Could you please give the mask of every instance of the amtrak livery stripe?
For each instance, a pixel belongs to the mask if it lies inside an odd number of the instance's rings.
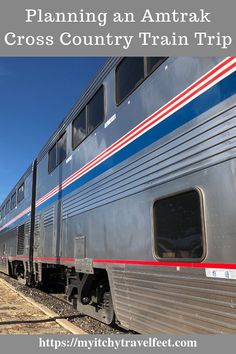
[[[212,69],[197,80],[187,88],[151,115],[145,119],[135,127],[89,162],[58,185],[36,202],[36,207],[38,211],[42,209],[68,194],[120,163],[184,124],[198,116],[222,101],[236,93],[236,57],[227,57]],[[30,212],[30,208],[27,208],[0,228],[0,231],[10,225]]]
[[[120,264],[129,265],[144,266],[167,267],[195,268],[208,269],[208,268],[225,269],[236,269],[236,264],[232,263],[213,263],[205,262],[207,263],[201,262],[202,263],[196,262],[180,262],[160,261],[138,260],[132,260],[110,259],[90,259],[95,264],[106,264],[104,265],[113,264]],[[75,258],[55,257],[34,257],[32,260],[40,262],[47,261],[62,263],[73,263],[77,262]],[[28,260],[29,256],[21,256],[15,255],[17,256],[0,256],[0,259],[23,259]],[[80,260],[83,261],[83,259]]]
[[[131,260],[101,259],[92,259],[93,263],[115,264],[136,265],[146,266],[173,267],[194,268],[211,268],[226,269],[224,268],[231,269],[236,269],[236,264],[230,263],[211,263],[205,262],[207,263],[201,262],[202,263],[196,262],[180,262],[158,261],[136,260]]]
[[[25,217],[26,214],[29,214],[29,217],[31,212],[31,207],[28,207],[28,208],[24,210],[8,222],[5,224],[0,228],[0,232],[4,229],[12,224],[16,221],[24,217]]]

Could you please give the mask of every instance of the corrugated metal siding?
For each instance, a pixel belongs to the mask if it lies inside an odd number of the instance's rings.
[[[23,224],[18,227],[17,240],[17,255],[22,255],[24,254],[25,244],[25,225]]]
[[[204,120],[199,118],[193,126],[192,122],[179,129],[176,137],[176,132],[168,137],[168,142],[163,139],[157,144],[154,145],[152,149],[148,148],[148,152],[144,152],[134,159],[129,163],[122,164],[115,172],[111,171],[105,173],[94,182],[90,183],[68,198],[64,199],[62,207],[63,211],[63,216],[69,217],[114,201],[144,190],[149,187],[159,185],[182,176],[204,168],[208,167],[236,156],[236,126],[235,107],[228,111],[210,117],[208,113],[204,115]]]
[[[54,206],[52,207],[48,208],[50,209],[45,210],[44,215],[44,226],[45,228],[52,225],[54,221]]]
[[[49,257],[53,254],[54,254],[53,247],[54,241],[54,226],[55,210],[54,206],[50,207],[44,211],[43,218],[43,227],[42,236],[40,241],[40,245],[42,249],[42,254]]]
[[[36,215],[35,217],[35,221],[34,236],[34,256],[39,256],[38,251],[39,251],[40,237],[40,215]]]
[[[113,294],[113,301],[117,316],[120,321],[125,327],[132,328],[141,333],[171,333],[175,334],[194,333],[236,333],[236,281],[206,278],[204,269],[192,269],[182,268],[178,271],[175,267],[136,267],[129,266],[123,267],[115,266],[110,269],[110,277]]]
[[[40,226],[40,215],[36,215],[35,218],[35,227],[34,229],[35,237],[38,237]]]
[[[31,226],[30,219],[25,223],[25,236],[29,236],[30,234],[30,230]]]

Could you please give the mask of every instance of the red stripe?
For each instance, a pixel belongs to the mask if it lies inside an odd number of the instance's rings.
[[[99,259],[93,259],[94,264],[95,263],[116,264],[138,265],[147,266],[168,267],[175,267],[196,268],[209,268],[236,269],[236,264],[228,263],[207,263],[201,262],[203,263],[183,262],[169,262],[137,260],[121,260]]]
[[[154,121],[150,121],[147,125],[147,120],[143,121],[146,125],[144,126],[143,127],[143,123],[139,126],[138,127],[139,129],[142,125],[142,129],[136,130],[136,128],[131,137],[131,139],[132,139],[138,136],[138,135],[146,130],[160,120],[165,116],[194,95],[196,94],[213,82],[218,78],[223,75],[228,71],[235,67],[236,65],[234,62],[232,65],[227,68],[210,80],[193,92],[179,102],[164,113],[160,116],[158,111],[158,115]],[[101,155],[99,155],[96,159],[80,170],[76,176],[71,180],[66,182],[63,186],[63,188],[74,181],[76,179],[82,174],[83,174],[89,170],[102,160],[103,158],[108,156],[127,143],[126,142],[125,140],[121,140],[123,141],[118,141],[114,147],[105,153]],[[129,135],[133,132],[132,131],[127,134]],[[155,117],[155,113],[153,117]],[[148,121],[150,120],[149,118]]]
[[[235,57],[229,57],[217,65],[211,70],[198,80],[170,101],[144,120],[121,138],[106,149],[96,157],[79,170],[74,173],[63,182],[53,189],[48,193],[42,197],[37,201],[36,206],[41,204],[55,194],[60,190],[70,184],[77,179],[83,174],[95,166],[102,160],[107,157],[118,149],[121,148],[132,139],[135,138],[144,131],[156,123],[180,105],[215,81],[236,66],[235,62],[230,66],[206,82],[207,79],[235,59]],[[31,209],[28,208],[0,228],[0,231],[23,215]],[[164,113],[161,113],[165,110],[178,100],[205,81],[205,83],[199,87],[194,91],[170,108]],[[151,120],[156,117],[154,121]]]
[[[196,268],[204,268],[202,269],[208,268],[231,269],[236,269],[236,264],[230,263],[213,263],[203,262],[199,263],[189,262],[173,262],[165,261],[167,262],[159,261],[137,260],[130,260],[110,259],[92,259],[92,263],[105,264],[113,264],[136,265],[146,266],[167,267],[173,267]],[[47,257],[35,257],[33,261],[56,261],[72,263],[76,262],[75,258]],[[0,256],[0,258],[23,259],[28,259],[28,256]]]
[[[122,137],[106,149],[100,154],[92,160],[79,170],[74,173],[69,177],[62,183],[40,199],[37,203],[37,205],[42,203],[51,196],[59,190],[65,187],[79,177],[83,173],[92,167],[102,159],[123,145],[128,137],[142,127],[148,122],[153,119],[156,115],[160,113],[185,95],[191,90],[200,84],[217,71],[235,59],[235,57],[231,57],[222,62],[197,81],[158,110],[150,116],[143,121],[129,132]],[[192,96],[197,93],[211,83],[235,66],[234,64],[227,68],[209,81],[193,92],[191,94],[166,112],[154,122],[150,122],[153,124],[167,114],[177,107],[182,103]],[[132,138],[144,130],[144,129],[136,133]],[[145,129],[150,126],[150,124],[146,127],[145,125]]]

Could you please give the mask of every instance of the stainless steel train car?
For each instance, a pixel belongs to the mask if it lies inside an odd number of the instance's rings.
[[[43,148],[30,167],[1,205],[0,242],[0,269],[32,285],[64,283],[68,300],[81,312],[107,323],[117,320],[124,327],[143,333],[236,333],[236,121],[235,115],[236,83],[236,57],[218,58],[172,57],[128,57],[109,59],[75,106]]]

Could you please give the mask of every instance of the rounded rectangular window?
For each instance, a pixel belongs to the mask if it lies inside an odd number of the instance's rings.
[[[203,231],[201,213],[201,203],[199,193],[195,190],[190,191],[158,200],[154,205],[155,223],[156,251],[159,258],[168,258],[166,259],[175,258],[180,259],[184,258],[199,259],[203,256]]]
[[[8,200],[6,204],[6,215],[10,210],[10,200]]]
[[[73,134],[73,138],[72,142],[73,148],[74,150],[86,137],[87,133],[86,114],[86,109],[83,109],[72,123]]]
[[[88,134],[89,134],[99,125],[103,122],[104,118],[104,89],[102,85],[100,88],[93,97],[90,101],[87,106]]]
[[[116,101],[119,105],[139,84],[144,78],[144,57],[128,57],[123,59],[117,67],[116,72]]]
[[[64,133],[60,138],[57,143],[57,165],[59,165],[66,157],[66,133]]]
[[[48,166],[49,173],[50,173],[55,169],[57,165],[56,156],[56,144],[50,149],[49,153],[49,157]]]
[[[67,153],[67,142],[66,131],[58,140],[49,151],[48,156],[48,172],[51,173],[52,173],[55,168],[65,159],[66,159]]]
[[[18,188],[17,197],[17,203],[20,203],[24,198],[24,183]]]
[[[12,195],[11,200],[11,210],[15,208],[16,206],[16,192]]]

